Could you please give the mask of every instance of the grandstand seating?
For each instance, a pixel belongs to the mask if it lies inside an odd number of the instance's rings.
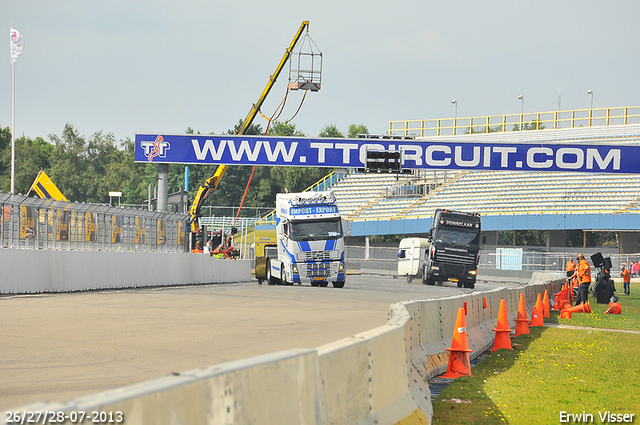
[[[485,215],[624,213],[640,211],[640,176],[634,175],[502,171],[471,171],[456,173],[449,171],[445,180],[445,171],[423,171],[415,175],[388,175],[351,173],[332,186],[341,212],[352,221],[431,217],[436,208],[447,208],[478,212]],[[413,180],[415,185],[425,185],[431,190],[420,196],[406,195],[396,192],[392,194],[391,188],[404,185]]]

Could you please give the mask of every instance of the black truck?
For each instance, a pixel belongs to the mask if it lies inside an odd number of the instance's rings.
[[[441,285],[445,281],[457,282],[457,287],[474,288],[476,280],[477,268],[481,246],[486,241],[486,237],[481,237],[481,219],[479,214],[466,212],[437,209],[434,215],[432,228],[430,230],[428,238],[431,244],[429,251],[426,271],[423,275],[423,283],[429,285]]]

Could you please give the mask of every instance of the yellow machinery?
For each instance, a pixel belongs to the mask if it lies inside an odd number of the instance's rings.
[[[295,36],[279,63],[273,75],[271,75],[267,84],[256,103],[252,107],[237,133],[238,135],[242,135],[249,128],[281,72],[288,60],[295,46],[301,37],[305,29],[308,29],[309,21],[303,21]],[[195,236],[200,230],[199,216],[201,216],[200,211],[202,205],[209,192],[216,189],[227,169],[228,165],[219,165],[214,174],[206,180],[204,184],[199,187],[189,212],[191,222],[192,232]]]
[[[44,171],[40,171],[33,183],[31,187],[27,193],[27,197],[31,191],[34,191],[40,198],[45,199],[54,199],[58,201],[63,201],[68,202],[62,193]]]

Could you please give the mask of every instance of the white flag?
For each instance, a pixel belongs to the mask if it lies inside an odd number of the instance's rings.
[[[11,48],[11,64],[15,63],[16,59],[21,55],[24,45],[24,40],[22,34],[18,31],[11,27],[11,42],[10,40]]]

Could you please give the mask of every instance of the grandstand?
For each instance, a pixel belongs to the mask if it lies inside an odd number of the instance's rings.
[[[487,171],[473,171],[454,173],[449,172],[446,181],[442,170],[437,173],[443,176],[439,181],[427,175],[423,177],[403,176],[396,181],[396,177],[350,173],[331,188],[335,191],[339,209],[350,221],[431,218],[436,208],[446,208],[479,212],[483,215],[554,214],[580,214],[589,213],[614,214],[640,211],[640,175],[628,175],[541,172]],[[425,193],[417,198],[409,189],[410,185],[426,187]],[[403,194],[391,189],[406,187],[408,194]]]
[[[444,208],[478,212],[483,216],[483,228],[488,234],[501,230],[547,230],[552,243],[562,244],[562,236],[553,236],[553,232],[561,233],[569,229],[615,231],[632,246],[640,228],[640,174],[623,174],[533,171],[417,170],[411,175],[399,175],[350,172],[333,182],[329,189],[334,190],[340,210],[351,223],[351,236],[364,236],[394,234],[423,234],[428,232],[435,209]],[[524,143],[529,142],[568,142],[598,144],[640,144],[640,124],[611,126],[460,135],[456,136],[435,136],[418,138],[426,143],[447,141]]]

